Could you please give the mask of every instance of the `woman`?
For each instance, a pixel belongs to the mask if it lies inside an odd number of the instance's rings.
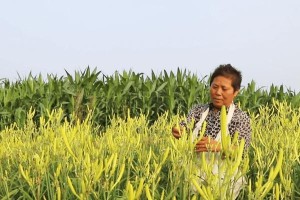
[[[233,103],[234,98],[236,97],[239,92],[242,79],[241,72],[237,70],[229,64],[225,65],[221,65],[217,68],[216,68],[211,77],[210,84],[210,91],[211,103],[208,104],[198,105],[191,109],[187,117],[187,122],[180,122],[181,128],[173,127],[172,132],[174,137],[179,138],[181,137],[182,130],[187,127],[187,123],[189,123],[194,120],[195,126],[199,122],[203,114],[208,110],[205,119],[206,123],[207,123],[204,137],[197,143],[196,148],[196,152],[208,152],[208,137],[210,137],[210,146],[215,144],[215,148],[209,149],[217,152],[221,150],[220,144],[215,140],[219,134],[220,130],[220,112],[222,105],[225,105],[228,113],[230,108],[234,109],[232,118],[228,124],[229,135],[233,136],[237,131],[239,134],[239,139],[245,138],[245,148],[249,147],[251,136],[250,118],[248,116],[245,112],[239,109],[237,105]]]
[[[193,138],[196,138],[198,133],[201,128],[204,121],[206,121],[206,127],[204,135],[196,144],[195,149],[196,152],[221,152],[221,148],[220,135],[221,137],[220,114],[220,110],[223,105],[226,107],[227,117],[228,132],[232,138],[237,131],[239,135],[239,140],[244,139],[245,141],[245,146],[244,150],[250,146],[251,134],[250,119],[246,113],[237,107],[238,106],[232,102],[239,92],[242,79],[241,72],[236,69],[229,64],[225,65],[221,65],[215,69],[211,77],[210,84],[210,93],[211,103],[202,105],[198,105],[191,109],[187,117],[187,121],[180,122],[180,127],[173,127],[172,132],[173,136],[178,139],[180,138],[184,128],[187,128],[187,123],[194,122]],[[239,192],[239,188],[235,195],[236,197]]]

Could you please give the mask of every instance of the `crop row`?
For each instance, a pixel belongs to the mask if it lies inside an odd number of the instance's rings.
[[[59,77],[55,75],[49,74],[45,77],[39,76],[34,77],[30,74],[26,78],[13,82],[6,79],[2,79],[0,85],[0,129],[15,122],[21,126],[25,124],[27,112],[32,107],[35,111],[34,121],[36,121],[42,116],[49,117],[47,111],[62,108],[66,117],[76,116],[83,121],[90,109],[93,111],[92,117],[95,124],[102,127],[106,127],[110,123],[110,119],[116,116],[122,117],[126,117],[129,109],[132,116],[146,115],[151,124],[161,115],[167,111],[172,114],[186,114],[193,105],[200,103],[207,103],[209,100],[209,75],[200,80],[195,74],[179,69],[175,72],[169,72],[163,71],[157,75],[152,72],[149,76],[143,74],[130,71],[117,72],[109,76],[102,73],[96,69],[92,70],[89,67],[82,72],[77,71],[72,76],[68,71],[65,76]],[[236,100],[242,109],[246,109],[250,113],[258,112],[258,108],[262,105],[272,104],[272,99],[289,102],[294,109],[300,107],[300,94],[290,90],[285,90],[283,86],[272,86],[268,89],[258,88],[254,81],[243,87]]]
[[[128,111],[126,119],[114,118],[105,131],[101,131],[92,125],[91,115],[87,116],[86,120],[66,119],[61,109],[49,112],[48,120],[40,116],[37,125],[33,119],[35,115],[34,111],[29,111],[25,124],[22,128],[15,124],[0,131],[0,195],[2,199],[131,199],[200,199],[231,199],[230,181],[217,184],[220,177],[209,174],[212,165],[194,153],[194,145],[188,137],[177,140],[171,135],[171,127],[182,119],[179,115],[163,114],[150,126],[146,116],[131,117]],[[237,153],[221,162],[225,176],[224,180],[241,175],[245,177],[247,182],[242,189],[238,199],[300,199],[300,109],[294,109],[285,102],[273,101],[272,106],[261,106],[259,115],[251,115],[253,134],[250,151],[242,161],[240,157],[243,146],[238,147]],[[206,183],[199,181],[198,170],[207,173]],[[240,174],[234,174],[235,169],[239,169]]]

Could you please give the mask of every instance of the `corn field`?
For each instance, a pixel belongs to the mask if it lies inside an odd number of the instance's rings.
[[[76,72],[74,79],[68,72],[66,77],[48,76],[45,82],[42,77],[32,77],[13,83],[3,79],[1,90],[0,175],[0,199],[172,199],[232,199],[231,181],[241,176],[245,177],[246,183],[237,199],[300,199],[300,96],[293,91],[283,91],[283,87],[272,86],[269,90],[257,89],[254,82],[243,88],[237,101],[242,109],[247,110],[251,118],[252,140],[249,152],[242,159],[243,142],[241,142],[237,150],[220,162],[219,158],[214,158],[220,165],[225,175],[223,184],[219,184],[219,176],[210,175],[211,163],[206,161],[202,154],[194,154],[194,142],[186,134],[181,140],[176,140],[171,133],[172,126],[179,123],[193,104],[209,101],[207,80],[198,80],[196,76],[180,70],[175,74],[166,72],[146,78],[141,74],[126,72],[99,79],[100,72],[87,70],[83,72]],[[207,183],[199,182],[199,171],[207,174]],[[225,146],[235,143],[235,139],[228,138],[221,143]],[[235,173],[238,168],[239,173]]]
[[[139,73],[123,71],[121,74],[117,72],[111,76],[105,75],[96,69],[92,70],[88,68],[82,72],[76,71],[74,75],[66,72],[66,76],[59,77],[49,74],[46,78],[41,75],[34,77],[31,74],[26,78],[13,82],[3,78],[0,83],[0,127],[1,129],[13,123],[23,126],[26,121],[26,116],[29,109],[33,108],[35,112],[34,120],[36,123],[41,115],[48,119],[48,110],[50,110],[62,108],[65,116],[69,118],[73,115],[82,120],[86,117],[90,109],[93,109],[92,119],[94,124],[104,128],[109,125],[113,117],[119,117],[126,118],[128,108],[132,116],[146,115],[151,124],[161,115],[167,111],[171,114],[178,114],[182,115],[187,113],[193,105],[200,103],[205,103],[209,101],[209,75],[200,80],[196,75],[186,71],[178,69],[176,73],[172,72],[168,73],[164,71],[157,75],[153,73],[149,76]],[[285,90],[283,86],[275,86],[273,85],[269,88],[258,88],[253,80],[249,85],[243,87],[236,101],[239,102],[241,108],[251,113],[258,112],[260,105],[272,104],[272,99],[276,99],[280,101],[287,101],[294,108],[300,107],[300,94],[290,90]]]

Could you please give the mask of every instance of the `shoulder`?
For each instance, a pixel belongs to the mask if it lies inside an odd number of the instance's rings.
[[[197,104],[199,105],[195,105],[191,108],[190,113],[193,112],[204,112],[208,107],[209,109],[209,104]]]
[[[202,113],[208,108],[209,108],[209,104],[197,104],[199,105],[194,105],[190,110],[188,114],[188,118],[196,118],[194,119],[199,120]]]
[[[249,117],[248,115],[245,111],[241,110],[236,104],[235,111],[234,110],[235,114],[245,117],[246,117],[250,118]]]
[[[247,123],[250,122],[250,118],[248,114],[244,111],[242,110],[235,104],[236,108],[235,106],[234,114],[234,118],[237,120],[247,122]]]

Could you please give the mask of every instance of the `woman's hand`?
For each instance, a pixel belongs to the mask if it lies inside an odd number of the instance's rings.
[[[221,143],[216,141],[217,140],[214,140],[209,137],[202,137],[202,139],[200,139],[197,143],[195,147],[195,151],[198,152],[209,152],[207,151],[213,152],[217,152],[221,151]]]
[[[178,139],[180,138],[184,130],[183,131],[183,127],[174,126],[173,128],[172,126],[172,133],[175,138]]]

